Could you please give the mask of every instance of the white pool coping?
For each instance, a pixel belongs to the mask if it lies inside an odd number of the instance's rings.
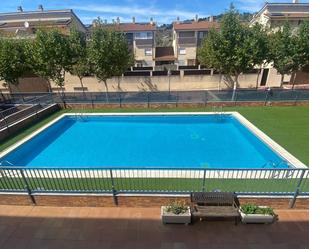
[[[248,129],[257,137],[260,139],[268,146],[278,155],[285,160],[294,168],[300,169],[303,168],[307,168],[307,166],[295,157],[272,139],[254,125],[238,112],[175,112],[155,112],[139,113],[133,112],[135,113],[65,113],[56,118],[21,140],[0,153],[0,159],[40,133],[61,119],[67,116],[177,116],[190,115],[194,116],[207,115],[219,115],[223,114],[232,115],[242,124]],[[146,169],[140,168],[143,170],[148,170]]]

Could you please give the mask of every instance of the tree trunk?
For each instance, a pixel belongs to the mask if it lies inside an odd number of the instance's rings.
[[[281,74],[281,79],[280,86],[282,89],[283,85],[284,79],[284,74]]]
[[[220,92],[221,88],[222,76],[222,74],[220,71],[219,78],[218,89]]]
[[[293,72],[292,75],[293,79],[292,77],[292,88],[294,91],[295,86],[296,74],[296,72]]]
[[[261,74],[262,66],[260,66],[257,77],[256,84],[256,89],[258,89],[259,85],[259,79]]]
[[[235,78],[233,84],[233,88],[232,101],[235,101],[236,92],[238,84],[238,76],[240,75],[235,75]]]
[[[106,102],[108,103],[109,102],[108,95],[108,89],[107,80],[105,80],[103,81],[106,89],[106,93],[105,91],[106,95]]]
[[[117,76],[118,86],[118,90],[120,90],[120,76]]]
[[[6,99],[1,89],[0,88],[0,93],[2,98],[5,103],[6,101]]]
[[[80,82],[82,89],[85,100],[86,100],[86,94],[84,88],[83,82],[83,78],[81,77],[79,77]]]

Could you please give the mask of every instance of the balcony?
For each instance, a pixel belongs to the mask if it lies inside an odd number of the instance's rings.
[[[179,37],[178,40],[178,44],[181,45],[195,45],[197,44],[197,40],[196,37]]]
[[[146,47],[153,46],[153,39],[135,39],[135,42],[136,46],[142,46]]]

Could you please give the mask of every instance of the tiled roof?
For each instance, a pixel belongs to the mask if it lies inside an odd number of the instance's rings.
[[[267,8],[268,12],[273,13],[309,13],[309,3],[272,3],[268,3],[264,6]]]
[[[20,12],[4,13],[0,13],[0,25],[16,26],[18,24],[23,23],[27,20],[31,25],[31,22],[38,22],[42,23],[49,22],[57,22],[59,19],[59,22],[64,22],[73,18],[74,18],[84,27],[83,23],[80,20],[75,14],[72,10],[68,9],[66,10],[54,10],[32,11],[24,11]]]
[[[180,23],[174,22],[173,24],[173,28],[176,30],[208,30],[212,28],[219,28],[219,24],[218,22],[200,21],[193,21],[191,22],[184,22]]]
[[[126,32],[143,31],[154,31],[156,30],[156,26],[155,24],[145,23],[122,23],[118,24],[107,24],[106,27],[115,29],[116,30]]]

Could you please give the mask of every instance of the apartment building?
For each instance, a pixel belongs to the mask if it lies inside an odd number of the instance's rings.
[[[149,23],[136,23],[134,16],[131,23],[121,23],[119,18],[111,24],[105,23],[105,27],[112,28],[116,30],[124,33],[127,40],[130,48],[134,54],[135,62],[135,66],[140,67],[154,66],[155,62],[154,57],[155,59],[155,39],[156,25],[152,18],[151,18]]]
[[[285,22],[289,22],[290,26],[294,29],[298,27],[305,19],[309,19],[309,3],[301,3],[296,0],[292,1],[294,2],[288,3],[266,3],[262,8],[253,18],[250,23],[252,25],[258,23],[268,28],[275,30],[283,26]]]
[[[21,6],[18,7],[16,12],[8,13],[0,13],[0,34],[5,35],[12,35],[22,37],[29,37],[34,36],[37,29],[42,28],[46,29],[51,28],[56,28],[64,33],[68,33],[72,28],[74,28],[82,32],[86,32],[86,28],[84,25],[71,9],[59,10],[44,10],[43,6],[39,5],[37,10],[33,11],[24,11]]]
[[[203,40],[207,35],[210,30],[214,28],[217,29],[219,28],[219,23],[215,22],[211,16],[208,21],[203,20],[203,21],[198,20],[197,15],[194,21],[190,21],[180,22],[178,17],[176,22],[173,23],[173,42],[174,54],[176,58],[176,64],[181,65],[197,65],[197,52],[198,48],[202,43]]]

